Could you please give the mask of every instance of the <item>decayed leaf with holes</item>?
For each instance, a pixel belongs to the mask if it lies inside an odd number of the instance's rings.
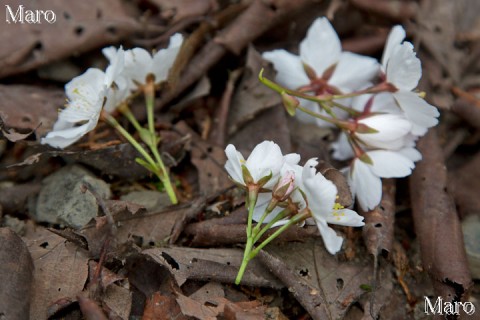
[[[30,225],[24,240],[32,257],[35,268],[34,271],[34,279],[32,289],[32,297],[30,309],[30,319],[46,319],[54,313],[59,308],[67,305],[76,300],[76,295],[82,291],[87,280],[88,274],[88,258],[85,251],[61,237],[39,226],[35,227]]]
[[[26,3],[20,0],[8,0],[1,3],[5,6],[9,5],[14,15],[18,14],[15,19],[20,19],[21,14],[19,5],[23,5],[23,12],[41,10],[45,11],[50,10],[55,14],[56,20],[51,23],[43,19],[38,23],[15,22],[9,13],[11,23],[3,22],[0,32],[0,42],[5,45],[0,46],[0,78],[10,75],[28,71],[51,62],[76,54],[117,42],[124,37],[136,30],[136,22],[126,14],[119,0],[96,1],[92,0],[81,1],[41,0]]]
[[[267,247],[267,252],[283,261],[296,276],[300,280],[308,285],[311,289],[306,300],[311,300],[315,295],[319,304],[311,307],[317,310],[317,315],[321,314],[323,319],[342,319],[345,314],[351,305],[355,303],[366,291],[362,289],[363,285],[370,286],[372,278],[373,269],[371,263],[368,259],[353,262],[341,262],[336,258],[327,252],[323,243],[319,240],[314,240],[310,239],[304,243],[288,243],[284,245],[272,246]]]
[[[243,256],[243,252],[238,249],[223,248],[215,249],[204,249],[177,247],[170,247],[168,248],[154,248],[145,250],[143,253],[151,257],[158,263],[168,268],[173,275],[180,286],[188,279],[204,281],[215,281],[229,283],[233,283]],[[258,261],[254,259],[249,264],[248,271],[243,278],[242,283],[247,285],[278,288],[282,287],[278,280],[273,277]]]
[[[0,100],[2,104],[0,111],[0,116],[4,123],[5,127],[28,131],[35,130],[37,141],[43,135],[50,131],[58,116],[58,109],[65,104],[65,96],[62,90],[56,89],[49,89],[35,86],[19,85],[0,85]],[[0,73],[2,72],[0,66]]]

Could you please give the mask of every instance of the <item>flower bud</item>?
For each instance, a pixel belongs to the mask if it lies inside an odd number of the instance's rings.
[[[274,187],[272,192],[273,198],[275,198],[279,201],[281,202],[286,200],[290,195],[293,192],[295,185],[294,186],[295,175],[293,171],[287,171],[287,172],[284,176],[280,178],[276,185]]]
[[[284,105],[286,110],[290,116],[294,116],[296,112],[296,108],[297,108],[299,104],[299,100],[296,98],[288,94],[284,93],[281,94],[283,105]]]

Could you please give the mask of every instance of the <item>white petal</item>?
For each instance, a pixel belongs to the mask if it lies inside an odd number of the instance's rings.
[[[324,219],[330,215],[333,209],[333,208],[337,194],[337,189],[335,185],[329,180],[319,173],[317,173],[313,178],[305,179],[303,181],[303,186],[302,190],[305,194],[308,202],[308,206],[312,212],[313,217],[317,219],[321,218]]]
[[[241,184],[245,185],[242,172],[241,166],[245,161],[243,157],[236,149],[231,143],[226,147],[225,152],[227,157],[227,161],[225,165],[225,168],[232,179],[237,182]]]
[[[285,87],[291,89],[296,89],[302,86],[309,84],[310,82],[305,72],[301,61],[299,57],[288,52],[284,50],[276,50],[272,51],[263,53],[262,57],[267,60],[273,63],[274,67],[277,72],[276,77],[276,82]]]
[[[410,91],[416,88],[421,77],[422,73],[420,60],[416,56],[415,52],[413,50],[413,46],[410,42],[405,42],[394,49],[388,62],[386,68],[386,74],[387,82],[393,84],[397,89]]]
[[[77,141],[86,134],[89,130],[89,124],[87,123],[83,125],[76,127],[72,127],[67,129],[56,131],[52,131],[47,134],[47,136],[41,139],[41,144],[47,144],[53,147],[59,148],[63,149],[71,145]]]
[[[324,110],[321,110],[317,103],[303,99],[299,98],[300,106],[313,112],[322,114],[326,116],[327,115]],[[295,115],[298,120],[304,123],[308,123],[317,124],[317,123],[319,119],[316,118],[302,111],[298,110],[297,111]],[[327,124],[327,122],[323,121],[324,124]]]
[[[408,176],[411,172],[415,165],[411,160],[399,153],[394,151],[380,150],[366,152],[373,162],[373,166],[371,166],[371,171],[378,176],[384,178],[396,178]]]
[[[318,164],[317,158],[312,158],[308,160],[307,160],[302,170],[302,181],[313,178],[315,176],[316,172],[316,167]]]
[[[246,165],[250,172],[255,182],[259,181],[262,178],[271,174],[272,177],[264,187],[267,188],[271,188],[276,183],[282,167],[285,161],[279,146],[271,141],[264,141],[256,146],[252,151],[246,162]]]
[[[332,76],[328,82],[332,85],[338,88],[344,93],[348,93],[363,87],[371,81],[380,71],[380,66],[376,59],[348,52],[343,52]]]
[[[335,224],[344,226],[359,227],[364,225],[364,221],[363,223],[364,218],[354,211],[349,209],[343,209],[339,210],[333,211],[331,215],[327,217],[326,221],[331,224]]]
[[[102,70],[95,68],[89,68],[86,72],[74,78],[69,82],[65,86],[65,91],[67,96],[69,100],[73,100],[79,98],[92,102],[97,100],[99,93],[104,86],[105,80],[105,74]]]
[[[326,248],[329,253],[333,255],[337,253],[341,249],[343,241],[343,238],[337,235],[335,231],[327,225],[327,223],[323,220],[319,220],[315,219],[315,221],[319,230],[323,240]]]
[[[168,48],[160,50],[154,55],[153,59],[153,63],[151,72],[155,75],[155,82],[159,83],[167,80],[168,74],[175,61],[183,42],[183,37],[181,34],[177,33],[170,38],[170,42]]]
[[[149,73],[152,73],[152,69],[153,59],[149,52],[142,48],[134,48],[129,50],[125,50],[125,76],[130,79],[136,81],[140,83],[145,83],[146,77]]]
[[[349,142],[348,141],[347,135],[343,132],[341,132],[336,142],[334,142],[330,145],[333,150],[332,157],[337,160],[341,160],[341,161],[350,159],[354,157],[354,153],[352,148]]]
[[[399,25],[395,25],[392,29],[389,34],[384,51],[382,59],[382,64],[385,68],[387,63],[390,58],[392,52],[397,45],[400,45],[405,38],[406,36],[405,31],[403,27]]]
[[[112,57],[112,59],[110,59],[110,63],[105,72],[105,86],[110,87],[114,81],[115,83],[121,75],[121,74],[124,70],[125,64],[125,53],[122,47],[120,47]]]
[[[379,114],[367,117],[366,117],[358,121],[358,122],[378,131],[377,133],[355,133],[367,146],[371,147],[389,149],[401,149],[404,145],[404,137],[409,133],[412,128],[411,122],[406,119],[401,115],[395,114]]]
[[[380,203],[382,192],[382,186],[381,179],[371,171],[371,166],[358,159],[353,162],[353,167],[351,168],[347,177],[352,192],[356,195],[358,202],[362,209],[366,211],[372,209]]]
[[[371,112],[378,113],[380,113],[401,114],[402,112],[398,107],[396,102],[393,97],[394,96],[390,93],[380,93],[375,95],[371,108]]]
[[[416,149],[412,147],[408,147],[410,148],[404,148],[398,151],[397,152],[414,162],[420,161],[422,158],[422,154]]]
[[[412,134],[417,135],[424,135],[428,128],[435,126],[438,122],[437,118],[439,115],[438,109],[429,104],[423,99],[413,92],[405,91],[396,91],[393,95],[398,104],[405,114],[405,117],[411,121],[413,125],[412,128]]]
[[[327,18],[323,17],[315,20],[308,30],[306,37],[300,44],[300,56],[303,62],[304,62],[314,69],[318,77],[321,77],[324,71],[329,67],[335,64],[339,61],[341,52],[341,44],[337,34],[330,23]]]
[[[285,162],[285,164],[292,165],[297,165],[299,163],[300,159],[301,158],[299,154],[295,153],[291,153],[284,156]]]

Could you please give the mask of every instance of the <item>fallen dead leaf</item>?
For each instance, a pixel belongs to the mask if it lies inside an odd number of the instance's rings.
[[[56,16],[55,22],[51,23],[46,22],[25,24],[19,23],[6,23],[0,30],[0,43],[9,43],[0,48],[0,77],[28,71],[51,62],[82,52],[86,52],[95,48],[116,42],[135,31],[137,25],[133,19],[126,14],[119,0],[110,0],[99,2],[91,0],[65,3],[60,0],[39,0],[29,5],[25,6],[24,10],[52,10]],[[25,2],[19,0],[4,1],[4,5],[9,5],[14,12]]]
[[[143,254],[149,256],[161,265],[167,267],[174,276],[177,283],[181,286],[188,279],[207,281],[215,281],[229,283],[233,283],[242,260],[243,254],[242,250],[225,248],[213,249],[201,249],[181,247],[170,247],[166,248],[155,248],[144,250]],[[248,271],[241,282],[247,285],[266,287],[280,288],[281,286],[278,281],[255,260],[249,264]]]
[[[244,71],[231,102],[228,115],[228,134],[233,134],[248,122],[255,118],[258,114],[267,109],[281,105],[281,98],[279,94],[263,85],[258,81],[258,74],[263,67],[266,78],[274,79],[274,72],[272,66],[262,59],[261,55],[250,45],[247,52],[247,59]]]
[[[0,228],[0,282],[2,285],[0,292],[0,314],[3,319],[29,319],[29,314],[30,302],[34,268],[32,259],[25,244],[20,237],[8,228]]]
[[[179,122],[175,127],[176,130],[184,136],[189,135],[191,139],[191,160],[198,172],[199,189],[206,197],[214,195],[229,188],[233,185],[233,182],[229,179],[224,167],[226,160],[226,156],[222,148],[209,143],[201,138],[184,122]]]
[[[22,130],[36,130],[36,134],[37,140],[51,130],[58,116],[58,109],[65,104],[65,96],[62,90],[23,85],[0,85],[0,99],[2,102],[2,107],[0,110],[0,116],[6,127]]]
[[[31,224],[24,239],[32,257],[35,268],[32,290],[32,297],[30,309],[30,319],[47,319],[50,315],[49,308],[60,300],[64,300],[68,303],[76,300],[76,297],[83,289],[88,277],[88,258],[85,251],[68,242],[63,238],[49,231],[42,227],[33,227]]]
[[[194,17],[208,15],[212,11],[217,8],[218,5],[215,0],[151,0],[161,11],[161,15],[165,18],[171,18],[173,22],[177,22],[184,19]]]
[[[142,320],[170,319],[185,320],[190,318],[181,313],[181,310],[177,303],[176,299],[173,297],[163,295],[159,292],[155,292],[152,297],[148,299],[145,306],[143,315]]]
[[[290,243],[275,246],[271,245],[266,248],[266,252],[258,257],[263,264],[284,283],[314,319],[341,319],[346,313],[351,305],[355,303],[365,292],[361,287],[371,283],[373,270],[371,262],[366,259],[353,262],[341,262],[325,250],[322,241],[310,239],[304,243]]]

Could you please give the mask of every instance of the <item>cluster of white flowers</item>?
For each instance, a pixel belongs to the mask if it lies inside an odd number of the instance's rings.
[[[228,145],[225,151],[228,159],[225,166],[229,175],[237,184],[247,188],[254,186],[258,187],[259,193],[252,219],[258,222],[274,199],[275,206],[262,222],[270,222],[288,206],[290,209],[288,215],[272,226],[282,225],[286,223],[297,215],[302,215],[313,218],[318,227],[327,249],[330,253],[335,254],[341,249],[343,239],[333,229],[329,227],[327,223],[348,226],[364,226],[363,218],[354,211],[342,207],[336,202],[337,194],[337,187],[314,168],[318,163],[315,158],[309,159],[303,167],[298,165],[301,157],[297,154],[291,154],[283,155],[278,145],[270,141],[264,141],[255,147],[246,161],[233,145]]]
[[[96,68],[91,68],[81,75],[76,77],[66,84],[65,89],[68,100],[66,108],[61,111],[58,119],[53,128],[41,142],[59,148],[65,148],[76,142],[83,136],[96,127],[102,111],[110,113],[123,103],[146,82],[149,77],[153,78],[156,84],[165,81],[183,42],[182,34],[176,34],[171,37],[169,45],[166,49],[160,50],[152,56],[149,52],[141,48],[126,50],[110,47],[103,49],[103,54],[108,58],[110,63],[105,72]]]
[[[264,53],[263,57],[272,63],[277,71],[276,82],[292,91],[327,101],[333,112],[327,114],[343,123],[338,140],[333,145],[333,157],[339,160],[351,160],[349,167],[345,169],[352,192],[363,210],[370,210],[379,204],[382,192],[381,185],[381,178],[405,177],[410,174],[421,155],[415,148],[416,140],[438,123],[439,112],[435,107],[427,103],[415,90],[421,77],[421,64],[414,51],[411,43],[404,41],[406,35],[402,26],[395,26],[390,33],[385,47],[381,63],[372,58],[342,51],[340,40],[329,22],[326,18],[318,18],[308,30],[306,38],[300,43],[299,57],[282,49]],[[319,102],[299,98],[298,102],[303,107],[321,115],[327,115]],[[300,120],[313,121],[322,126],[326,124],[325,120],[309,116],[301,112],[296,112]]]

